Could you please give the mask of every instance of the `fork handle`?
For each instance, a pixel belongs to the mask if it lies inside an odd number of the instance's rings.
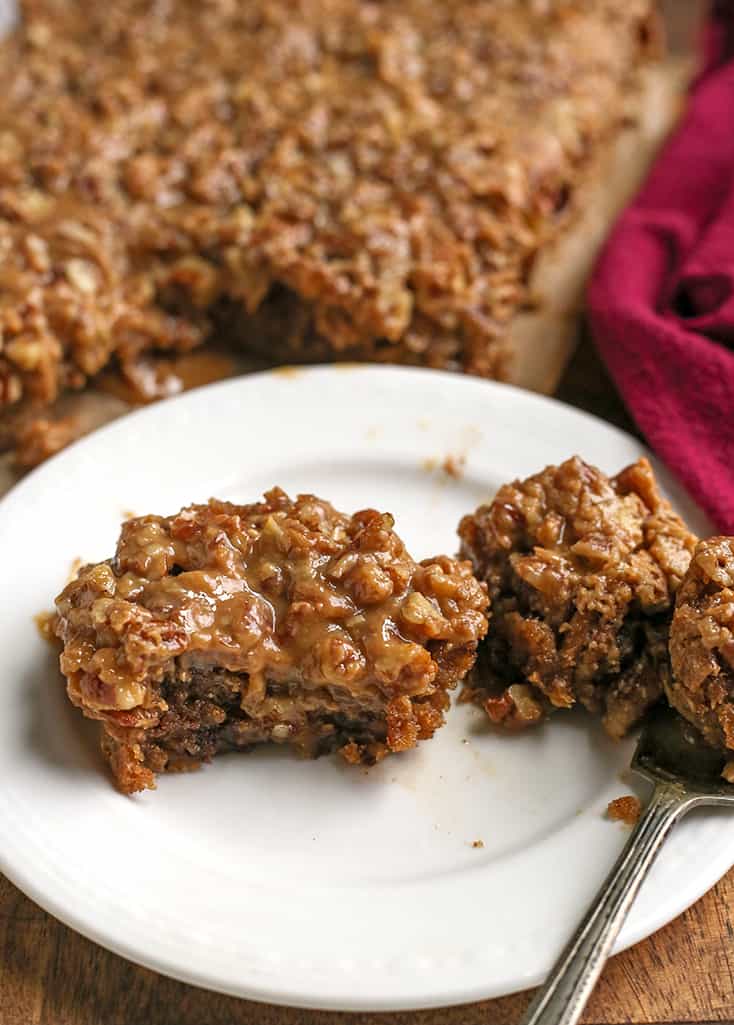
[[[581,923],[560,956],[545,983],[536,994],[522,1021],[522,1025],[576,1025],[594,986],[611,952],[613,945],[641,885],[672,826],[696,801],[683,793],[675,783],[660,782],[656,786],[648,806]]]

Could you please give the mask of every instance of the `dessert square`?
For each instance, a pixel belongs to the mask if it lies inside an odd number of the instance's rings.
[[[291,745],[306,758],[339,751],[348,762],[371,764],[429,738],[443,722],[449,693],[474,662],[478,642],[486,631],[487,588],[475,580],[469,563],[442,556],[415,563],[394,531],[391,516],[369,509],[348,517],[312,494],[292,499],[276,487],[257,504],[238,505],[214,500],[185,508],[173,517],[147,516],[124,522],[113,559],[83,568],[57,599],[55,630],[63,645],[60,662],[71,701],[87,716],[102,722],[102,746],[119,788],[126,793],[154,787],[156,773],[194,768],[223,750],[249,749],[266,741]]]
[[[471,560],[478,577],[488,584],[491,611],[490,626],[464,696],[483,706],[492,722],[511,730],[536,724],[552,712],[579,704],[601,718],[606,731],[614,738],[622,738],[661,696],[671,680],[668,639],[675,598],[697,540],[659,492],[650,463],[642,458],[611,478],[576,456],[557,466],[549,466],[536,475],[502,486],[493,501],[461,520],[461,555]]]

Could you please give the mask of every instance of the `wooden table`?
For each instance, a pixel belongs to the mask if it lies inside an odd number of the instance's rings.
[[[276,1008],[213,994],[168,979],[131,964],[93,944],[54,920],[0,876],[0,1025],[218,1025],[340,1025],[345,1021],[358,1025],[506,1025],[517,1022],[529,998],[528,993],[458,1008],[384,1016],[367,1014],[349,1015]],[[611,961],[587,1008],[586,1023],[635,1023],[732,1022],[734,1016],[734,869],[719,885],[692,908],[654,936]],[[568,369],[557,394],[563,399],[628,429],[635,430],[589,343],[585,339]]]

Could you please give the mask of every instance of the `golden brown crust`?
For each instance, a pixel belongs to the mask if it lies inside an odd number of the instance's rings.
[[[686,570],[696,539],[659,493],[649,462],[643,458],[611,479],[576,457],[531,477],[502,487],[493,502],[461,521],[462,554],[472,559],[477,575],[488,583],[492,613],[489,631],[468,686],[468,697],[484,705],[490,720],[509,729],[539,723],[551,710],[571,707],[577,702],[601,717],[611,736],[622,737],[660,696],[669,671],[667,639],[675,592]]]
[[[105,750],[122,790],[152,785],[153,773],[207,760],[218,750],[249,747],[265,741],[288,742],[310,757],[339,748],[349,761],[375,762],[390,751],[402,751],[431,736],[442,723],[449,689],[471,668],[479,639],[486,633],[486,589],[474,579],[469,563],[442,557],[415,564],[392,528],[392,518],[369,509],[348,517],[316,497],[304,494],[293,501],[276,488],[261,502],[245,507],[217,501],[186,508],[171,518],[148,516],[124,522],[114,559],[83,568],[57,599],[56,630],[64,645],[61,662],[71,700],[88,716],[103,721]]]
[[[710,745],[734,750],[734,538],[718,536],[703,540],[697,545],[687,574],[679,589],[670,637],[670,651],[673,674],[666,687],[667,696],[672,706],[699,729]]]
[[[60,390],[79,388],[114,358],[132,382],[145,377],[146,398],[156,392],[151,376],[135,373],[142,353],[189,349],[222,328],[273,362],[330,358],[361,358],[452,367],[495,377],[503,373],[508,322],[527,299],[527,281],[536,250],[564,224],[578,183],[595,150],[624,120],[627,95],[636,88],[636,71],[650,55],[652,0],[551,0],[547,3],[410,0],[256,0],[247,4],[185,0],[173,5],[119,1],[112,5],[25,0],[21,29],[0,48],[0,407],[49,403]]]

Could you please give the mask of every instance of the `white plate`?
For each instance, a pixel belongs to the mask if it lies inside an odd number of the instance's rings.
[[[97,560],[111,553],[124,511],[169,513],[210,496],[250,501],[275,482],[293,492],[313,490],[349,511],[372,504],[392,512],[415,557],[455,549],[457,519],[514,476],[527,474],[574,452],[612,472],[641,454],[639,442],[587,415],[509,387],[425,370],[333,367],[250,376],[208,387],[138,412],[80,442],[33,473],[0,503],[0,561],[5,582],[0,632],[0,678],[5,693],[0,720],[0,867],[21,889],[62,921],[127,958],[189,982],[263,1001],[342,1009],[404,1009],[463,1002],[507,993],[539,982],[624,842],[625,829],[603,819],[606,802],[630,789],[618,778],[630,755],[630,743],[613,746],[585,716],[560,715],[544,728],[508,738],[489,733],[479,710],[458,706],[433,741],[366,772],[331,758],[305,764],[281,749],[222,757],[198,773],[161,778],[158,790],[127,799],[114,791],[97,750],[96,729],[67,704],[51,653],[37,635],[32,616],[50,605],[76,557]],[[734,863],[734,830],[725,816],[701,810],[676,829],[640,896],[617,946],[633,944],[671,919],[708,889]],[[437,466],[447,455],[466,459],[463,475],[455,480]],[[705,529],[702,519],[680,494],[669,490],[694,527]]]

